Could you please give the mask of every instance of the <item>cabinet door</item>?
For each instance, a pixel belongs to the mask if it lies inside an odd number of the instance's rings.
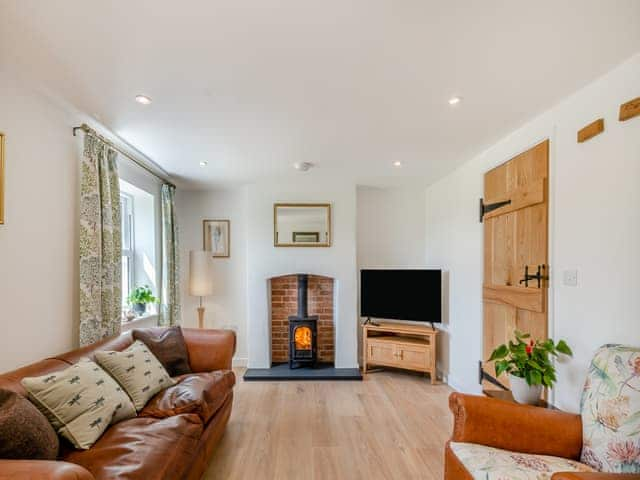
[[[397,363],[396,356],[396,351],[393,344],[380,342],[370,341],[368,348],[368,360],[370,363],[377,364],[393,365]]]
[[[427,346],[418,346],[399,344],[397,347],[398,351],[397,355],[399,361],[404,368],[409,368],[414,370],[425,371],[429,368],[430,360],[430,348]]]

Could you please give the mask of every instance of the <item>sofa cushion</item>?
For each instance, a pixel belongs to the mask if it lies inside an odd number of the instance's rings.
[[[113,378],[92,361],[84,360],[64,370],[38,377],[24,377],[22,383],[28,393],[30,399],[47,418],[57,432],[72,443],[77,448],[85,449],[90,447],[102,434],[110,424],[135,416],[136,412],[129,398]]]
[[[0,440],[0,459],[20,459],[55,460],[58,454],[59,444],[58,436],[47,419],[34,405],[21,395],[8,390],[0,389]]]
[[[196,415],[180,415],[165,419],[137,418],[121,422],[108,429],[102,437],[89,451],[74,451],[65,456],[64,460],[82,466],[91,472],[96,480],[173,480],[182,478],[189,469],[203,430],[203,425]]]
[[[456,456],[475,480],[550,480],[552,475],[557,472],[593,472],[594,470],[588,466],[575,461],[557,457],[518,453],[475,444],[450,442],[450,448]]]
[[[167,387],[175,384],[162,365],[144,343],[138,340],[122,352],[114,351],[95,352],[96,360],[106,371],[110,373],[125,390],[131,398],[137,411],[141,410],[148,401],[158,392]]]
[[[640,392],[640,348],[618,345],[605,345],[598,350],[592,360],[581,400],[581,412],[583,428],[583,446],[581,461],[590,465],[599,471],[613,473],[640,473]]]
[[[171,377],[191,373],[187,349],[181,327],[175,326],[161,329],[156,328],[134,329],[132,332],[133,339],[142,341],[163,365]]]
[[[145,407],[139,415],[160,418],[186,413],[197,414],[204,423],[208,422],[223,404],[235,384],[235,374],[229,370],[221,370],[213,372],[186,375],[175,385],[157,394]]]

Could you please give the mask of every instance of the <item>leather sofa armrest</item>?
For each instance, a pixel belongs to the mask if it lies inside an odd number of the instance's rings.
[[[188,352],[190,365],[193,372],[198,373],[232,368],[232,360],[236,347],[236,335],[232,330],[183,328],[183,333]]]
[[[566,472],[561,472],[553,475],[551,480],[640,480],[640,474],[629,474],[607,473],[588,473]]]
[[[2,459],[0,462],[0,480],[95,480],[92,474],[82,466],[67,462],[61,461],[31,460],[6,460]]]
[[[449,405],[454,417],[454,427],[451,441],[458,442],[474,443],[497,448],[524,453],[551,455],[575,460],[579,458],[582,446],[582,426],[580,416],[569,413],[479,396],[452,393],[449,398]]]

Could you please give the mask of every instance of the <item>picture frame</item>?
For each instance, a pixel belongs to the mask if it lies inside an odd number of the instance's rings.
[[[222,219],[205,219],[203,222],[203,250],[211,252],[213,258],[230,258],[230,220]]]
[[[320,232],[293,232],[293,243],[320,243]]]
[[[5,199],[4,201],[5,193],[4,185],[5,179],[5,136],[0,131],[0,225],[4,225],[5,221]]]

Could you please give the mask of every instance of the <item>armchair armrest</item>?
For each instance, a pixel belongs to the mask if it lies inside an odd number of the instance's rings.
[[[588,473],[560,472],[562,473],[557,473],[552,476],[552,480],[640,480],[640,474],[629,474],[607,473]]]
[[[210,329],[182,328],[188,353],[190,365],[192,370],[197,373],[232,368],[232,360],[236,347],[236,335],[232,330]]]
[[[473,443],[517,452],[549,455],[578,460],[582,446],[582,426],[580,416],[574,414],[504,401],[486,397],[452,393],[449,398],[449,405],[454,417],[454,428],[451,441]]]
[[[95,480],[92,474],[82,466],[67,462],[59,461],[33,460],[3,460],[0,460],[0,480]]]

